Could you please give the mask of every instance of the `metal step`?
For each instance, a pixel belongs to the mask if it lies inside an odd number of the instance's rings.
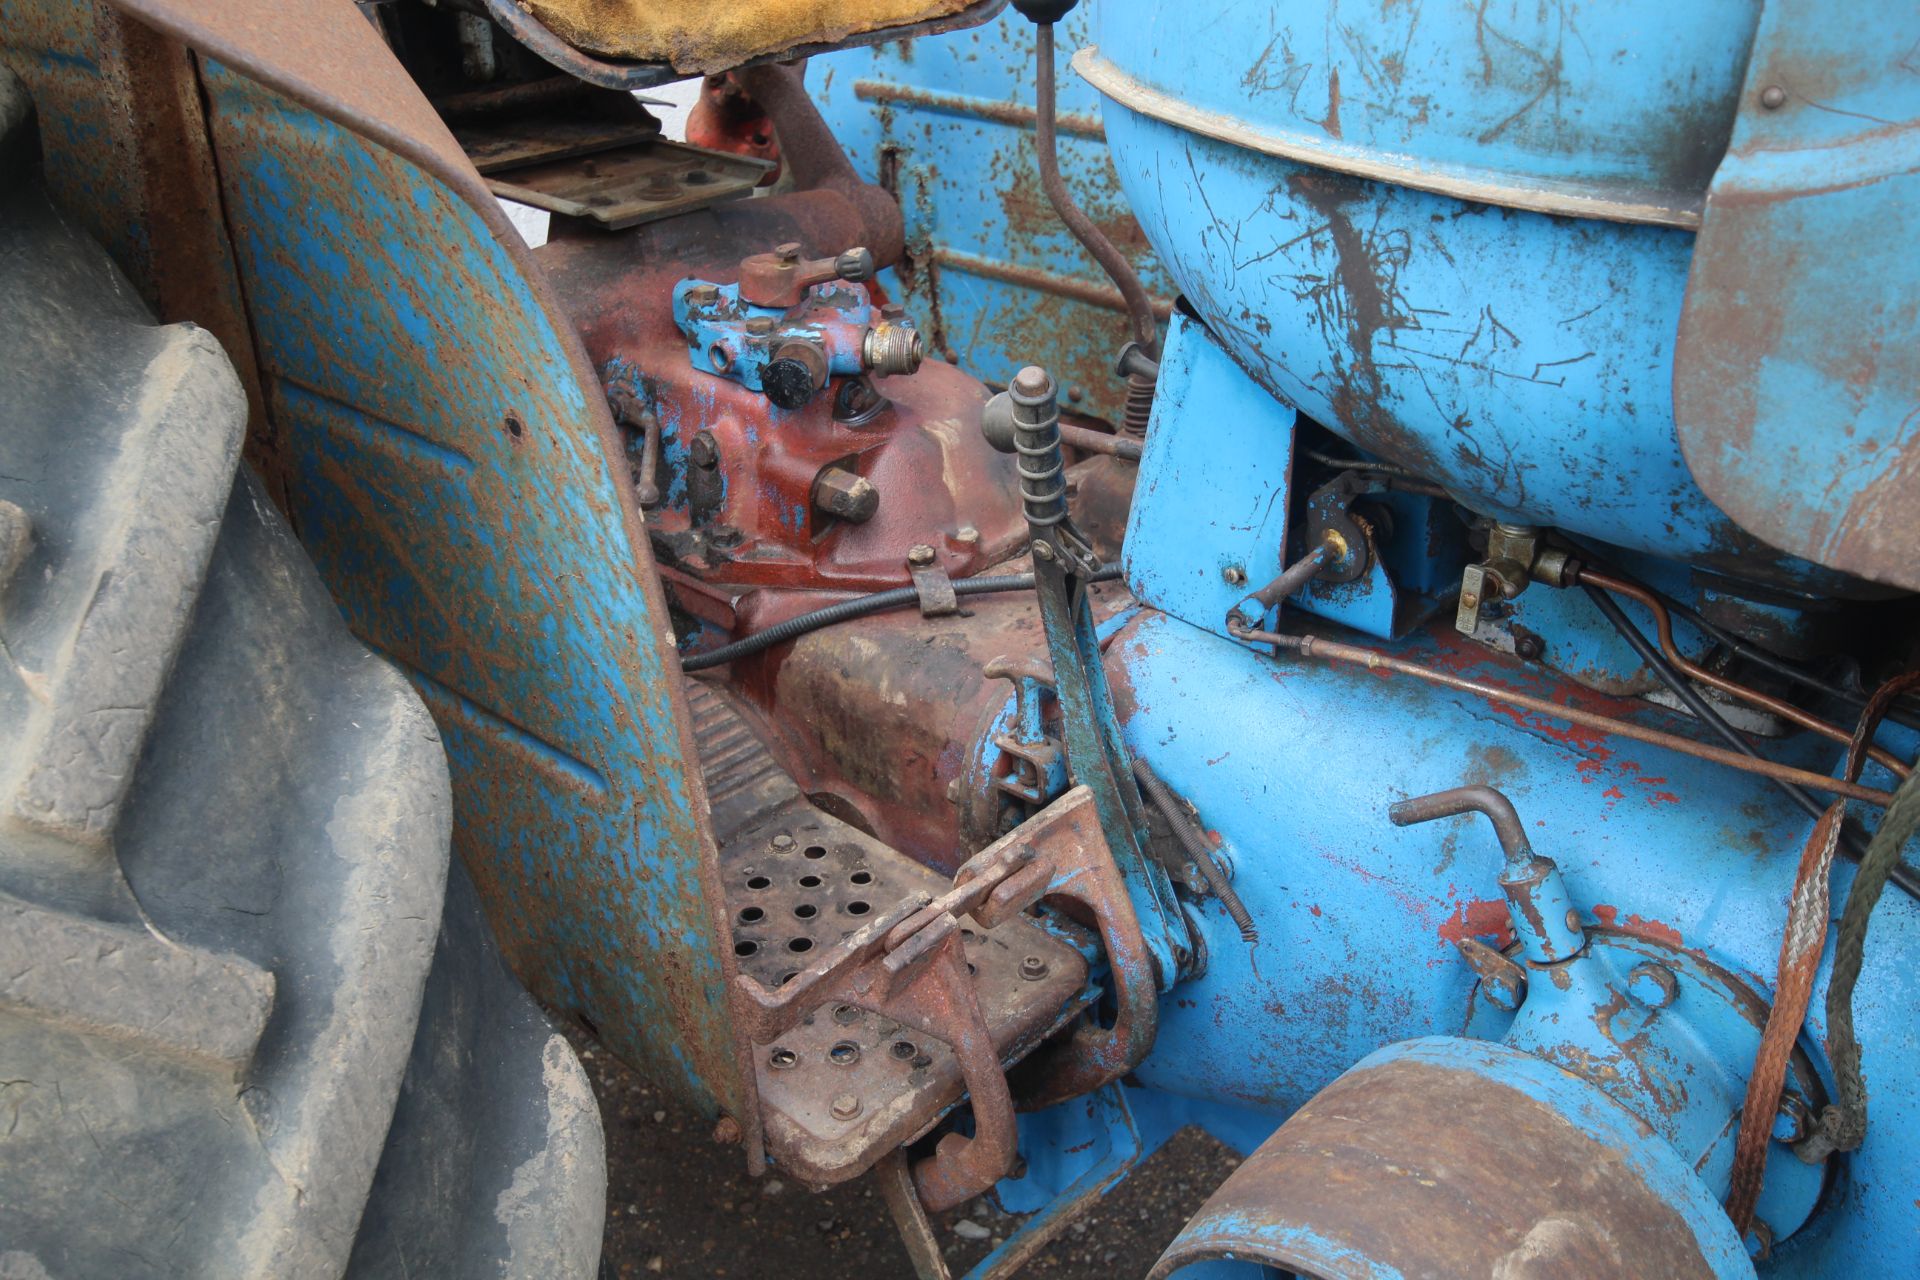
[[[791,978],[812,958],[905,899],[930,900],[953,887],[946,878],[812,805],[723,695],[701,682],[689,682],[689,701],[708,791],[735,948],[741,970],[771,990]],[[823,1004],[774,1043],[755,1046],[756,1066],[767,1154],[782,1171],[816,1187],[845,1181],[869,1169],[881,1156],[927,1132],[964,1094],[959,1065],[947,1045],[874,1013],[843,1004]],[[978,1002],[1003,1065],[1014,1063],[1085,1007],[1088,967],[1079,952],[1023,917],[986,930],[968,917],[961,925]]]

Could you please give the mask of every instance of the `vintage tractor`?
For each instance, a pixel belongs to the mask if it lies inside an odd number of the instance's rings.
[[[937,1214],[986,1193],[1028,1218],[974,1273],[1007,1276],[1181,1126],[1200,1125],[1247,1157],[1165,1251],[1154,1277],[1910,1277],[1920,1273],[1920,876],[1902,852],[1920,824],[1920,256],[1920,9],[1755,0],[1335,4],[1334,0],[819,0],[0,0],[0,289],[12,323],[0,352],[0,1276],[591,1276],[605,1198],[600,1119],[561,1019],[705,1114],[745,1167],[818,1188],[874,1178],[922,1277],[945,1277]],[[665,138],[647,91],[706,75],[688,143]],[[550,215],[531,249],[501,201]]]

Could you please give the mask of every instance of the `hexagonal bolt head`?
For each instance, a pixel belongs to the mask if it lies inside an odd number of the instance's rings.
[[[714,468],[719,463],[719,451],[713,438],[706,430],[695,434],[688,446],[689,459],[696,466],[706,469]]]
[[[830,1105],[831,1114],[836,1119],[844,1121],[856,1118],[862,1110],[862,1104],[857,1096],[850,1094],[844,1094],[834,1097]]]
[[[1805,1100],[1797,1093],[1785,1092],[1779,1102],[1772,1132],[1775,1139],[1788,1144],[1798,1143],[1812,1132],[1815,1123],[1810,1109]]]
[[[690,304],[701,307],[710,306],[717,302],[720,295],[717,287],[710,284],[700,284],[689,290],[686,297]]]
[[[927,568],[933,565],[937,554],[932,546],[924,544],[916,544],[908,549],[906,556],[907,563],[911,568],[922,569]]]
[[[764,336],[772,333],[775,327],[775,322],[772,317],[762,316],[753,316],[746,321],[745,328],[747,333],[754,336]]]
[[[1029,981],[1037,981],[1046,977],[1049,971],[1049,967],[1045,961],[1038,956],[1025,956],[1021,962],[1019,972],[1021,979]]]
[[[826,515],[854,523],[862,523],[872,518],[877,512],[880,500],[879,490],[867,479],[838,466],[824,469],[815,481],[813,500],[815,507]]]
[[[788,242],[776,246],[774,250],[775,255],[784,261],[790,262],[797,261],[801,256],[803,250],[802,245],[796,242]]]

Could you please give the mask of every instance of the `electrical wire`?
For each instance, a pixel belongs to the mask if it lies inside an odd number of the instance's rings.
[[[1756,760],[1764,759],[1650,643],[1614,600],[1599,585],[1587,584],[1583,589],[1603,615],[1663,683],[1695,717],[1743,755]],[[1827,810],[1803,788],[1775,776],[1770,780],[1801,809],[1818,821]],[[1920,873],[1901,862],[1891,872],[1896,886],[1920,901]],[[1862,861],[1868,848],[1852,830],[1842,830],[1839,846],[1852,862]],[[1857,779],[1857,772],[1849,773],[1848,781]]]
[[[1629,583],[1655,597],[1676,616],[1683,619],[1732,653],[1780,677],[1859,709],[1867,704],[1866,697],[1813,674],[1793,663],[1729,633],[1668,593],[1621,571],[1617,565],[1607,565],[1608,571],[1619,580]],[[1896,707],[1885,717],[1908,728],[1920,729],[1920,715]],[[1559,536],[1589,563],[1606,564],[1605,558],[1561,532]]]
[[[1683,675],[1727,693],[1812,732],[1844,744],[1852,740],[1853,733],[1779,698],[1775,698],[1694,664],[1680,652],[1673,636],[1670,611],[1654,592],[1635,583],[1582,566],[1577,579],[1593,597],[1597,588],[1638,601],[1653,614],[1660,647],[1669,663]],[[1882,748],[1868,747],[1871,758],[1889,770],[1897,781],[1905,778],[1910,770],[1902,760]],[[1626,616],[1608,602],[1601,608],[1619,631]],[[1648,665],[1661,675],[1659,665],[1649,661]]]
[[[919,604],[919,594],[914,587],[901,587],[858,597],[789,618],[751,635],[707,651],[682,657],[682,672],[692,673],[746,658],[819,629],[889,610]],[[961,598],[994,593],[1033,590],[1035,583],[1033,574],[983,576],[952,581],[954,595]],[[1120,565],[1110,563],[1085,580],[1092,583],[1114,581],[1121,577]]]

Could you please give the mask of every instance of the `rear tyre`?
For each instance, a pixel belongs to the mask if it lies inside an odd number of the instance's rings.
[[[39,186],[31,109],[17,80],[0,70],[0,299],[10,331],[0,343],[0,1276],[592,1276],[597,1261],[606,1181],[598,1113],[577,1059],[501,965],[463,874],[447,875],[451,800],[437,729],[404,678],[352,638],[280,516],[238,462],[247,404],[220,346],[194,325],[159,326],[101,249],[58,214]]]

